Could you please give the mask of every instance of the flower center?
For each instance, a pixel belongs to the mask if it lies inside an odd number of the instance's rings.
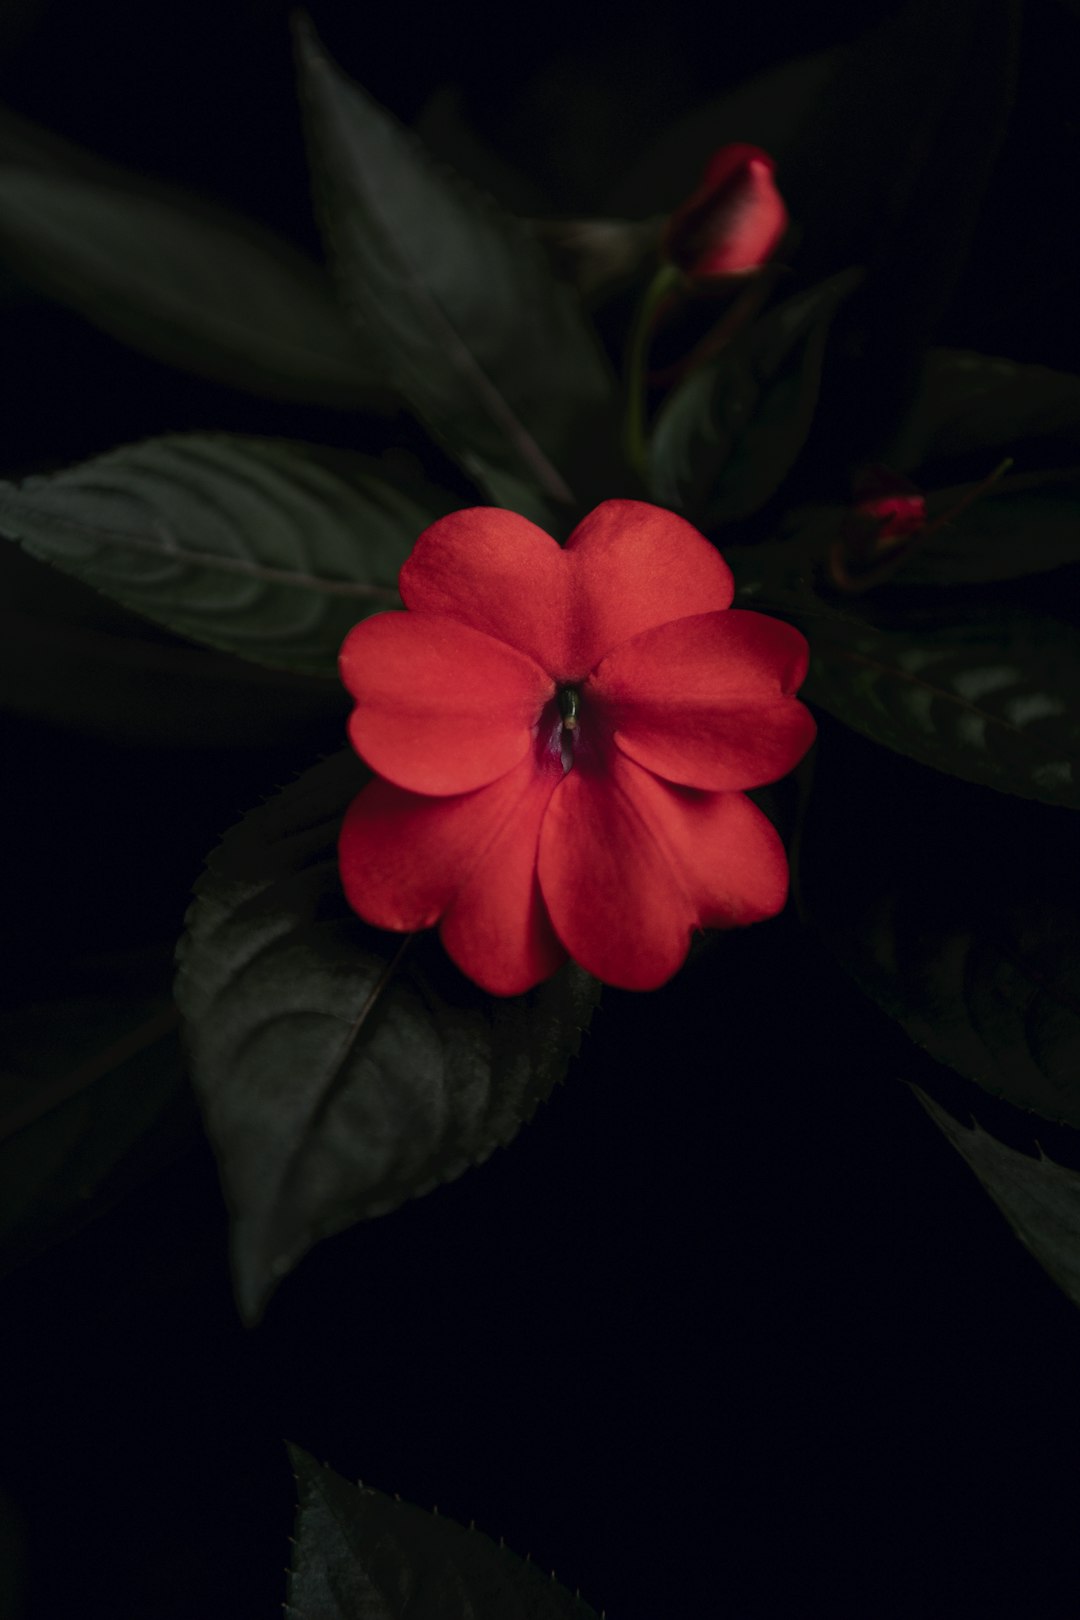
[[[564,773],[573,768],[575,748],[580,741],[581,696],[579,687],[567,684],[557,688],[555,707],[558,717],[551,735],[551,745],[559,757]]]
[[[563,686],[558,691],[557,697],[559,710],[563,726],[568,731],[573,731],[577,729],[579,721],[580,693],[575,686]]]

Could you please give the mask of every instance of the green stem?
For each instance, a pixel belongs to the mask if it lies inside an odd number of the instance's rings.
[[[623,429],[623,442],[626,459],[643,483],[647,483],[647,450],[645,415],[647,363],[653,324],[658,307],[667,295],[684,282],[683,274],[675,265],[664,264],[658,270],[649,284],[637,308],[628,339],[625,369],[625,411]]]
[[[1013,457],[1005,457],[986,478],[976,485],[966,490],[961,497],[940,516],[929,522],[916,538],[920,541],[947,524],[977,500],[995,484],[999,482],[1014,464]]]
[[[781,278],[792,274],[788,267],[774,264],[756,272],[748,283],[731,302],[719,321],[685,357],[659,375],[653,374],[653,381],[663,386],[673,385],[715,357],[763,308]]]

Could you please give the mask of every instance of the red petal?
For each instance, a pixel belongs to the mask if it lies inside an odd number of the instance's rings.
[[[573,619],[568,649],[569,679],[582,679],[610,650],[643,631],[679,618],[729,608],[735,590],[731,571],[715,548],[687,521],[664,509],[630,499],[604,501],[577,526],[566,543],[565,554],[574,576]]]
[[[781,841],[765,816],[741,793],[703,793],[667,785],[612,750],[605,769],[571,769],[554,794],[541,830],[539,868],[541,889],[558,936],[576,961],[605,982],[627,989],[653,989],[671,977],[683,963],[695,927],[728,927],[760,920],[781,911],[787,895],[787,861]]]
[[[532,732],[545,702],[553,696],[553,684],[536,663],[509,646],[453,620],[421,614],[384,613],[360,622],[347,637],[340,656],[341,675],[358,704],[349,721],[349,737],[357,751],[373,769],[399,786],[419,793],[440,795],[466,792],[496,780],[520,761],[532,745]]]
[[[357,796],[346,815],[339,842],[339,860],[345,894],[354,911],[374,926],[402,931],[425,928],[441,921],[444,946],[461,970],[492,994],[518,995],[555,972],[567,956],[551,928],[536,880],[536,855],[541,820],[562,769],[539,764],[532,753],[519,766],[486,788],[453,798],[433,798],[410,793],[382,781],[374,781]]]
[[[817,730],[811,714],[791,694],[805,678],[809,648],[800,632],[782,621],[750,611],[732,610],[677,620],[640,635],[608,654],[585,685],[582,699],[587,711],[595,701],[602,705],[619,748],[632,760],[672,782],[710,791],[741,790],[774,781],[791,770],[812,744]]]
[[[398,579],[402,598],[409,609],[445,615],[503,641],[529,655],[551,674],[565,631],[568,586],[564,555],[557,541],[519,514],[496,508],[480,507],[451,513],[435,522],[420,536]]]
[[[581,681],[605,654],[626,639],[669,620],[729,607],[734,581],[720,554],[688,522],[663,509],[638,501],[614,500],[602,503],[573,531],[564,548],[518,514],[481,507],[445,516],[423,533],[400,576],[401,593],[409,608],[446,615],[505,640],[534,659],[558,681]]]

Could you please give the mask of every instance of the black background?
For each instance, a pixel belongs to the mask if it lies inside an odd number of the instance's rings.
[[[1055,1615],[1073,1612],[1080,1318],[1026,1254],[902,1082],[916,1080],[964,1102],[807,941],[790,916],[733,938],[652,997],[610,993],[567,1083],[512,1147],[456,1184],[321,1247],[283,1287],[257,1331],[241,1329],[229,1293],[224,1212],[209,1150],[199,1141],[107,1214],[7,1278],[0,1299],[4,1372],[0,1483],[7,1567],[0,1589],[13,1620],[184,1620],[272,1615],[283,1597],[293,1492],[282,1440],[291,1438],[342,1472],[505,1537],[617,1620],[684,1615]],[[828,4],[789,13],[761,0],[752,7],[621,9],[617,29],[587,9],[311,7],[341,63],[406,120],[451,85],[474,126],[524,172],[539,211],[595,210],[656,135],[691,105],[782,59],[845,40],[896,7]],[[75,981],[77,960],[175,938],[203,854],[238,813],[338,741],[336,717],[304,748],[182,749],[4,717],[6,1006]],[[22,2],[0,16],[0,96],[18,111],[111,158],[243,208],[313,249],[285,4],[204,0],[174,8]],[[1078,251],[1067,226],[1080,166],[1072,84],[1080,22],[1068,5],[1028,7],[1017,106],[961,285],[938,331],[940,341],[1080,368],[1074,305]],[[243,398],[134,356],[65,311],[8,288],[2,391],[4,476],[63,463],[154,432],[205,427],[350,441],[342,417]],[[930,775],[906,766],[911,805]]]

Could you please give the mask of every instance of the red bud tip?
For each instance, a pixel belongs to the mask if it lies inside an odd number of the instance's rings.
[[[773,179],[775,162],[765,151],[744,142],[723,147],[710,159],[699,187],[670,217],[662,239],[662,253],[692,281],[705,281],[720,277],[745,274],[763,266],[774,253],[787,228],[788,212]]]

